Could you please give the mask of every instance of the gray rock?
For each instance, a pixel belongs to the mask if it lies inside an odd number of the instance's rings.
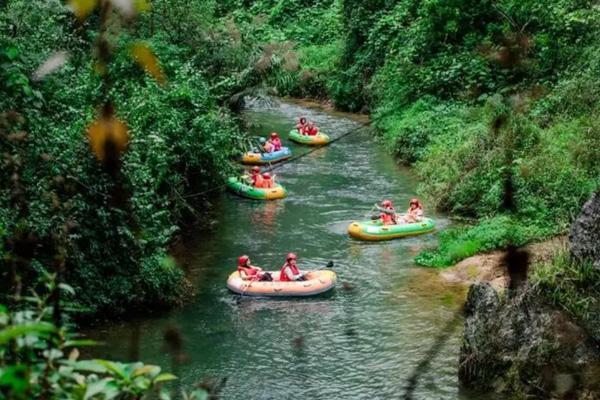
[[[571,252],[574,257],[580,261],[591,261],[595,267],[600,269],[600,191],[594,194],[584,205],[580,214],[571,227],[569,238],[571,245]]]
[[[530,396],[534,398],[595,398],[594,393],[600,395],[600,382],[596,375],[600,366],[600,352],[596,343],[562,311],[551,308],[544,303],[543,297],[527,284],[520,290],[510,297],[500,297],[488,283],[471,285],[465,309],[465,329],[459,367],[459,379],[463,386],[481,391],[508,394],[512,396]]]

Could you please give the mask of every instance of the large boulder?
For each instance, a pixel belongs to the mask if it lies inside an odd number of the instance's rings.
[[[584,205],[580,214],[571,227],[569,238],[571,245],[571,252],[574,257],[580,261],[585,261],[592,262],[594,266],[600,269],[600,191],[594,194]]]
[[[547,306],[540,295],[527,284],[514,295],[500,297],[488,283],[472,284],[465,308],[465,332],[460,356],[459,379],[463,386],[485,392],[504,393],[516,398],[526,397],[545,399],[596,399],[600,398],[600,350],[592,338],[563,312]]]

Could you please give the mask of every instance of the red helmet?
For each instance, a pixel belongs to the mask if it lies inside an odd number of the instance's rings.
[[[243,255],[238,258],[238,265],[246,265],[247,262],[248,264],[249,259],[250,258],[246,255]]]
[[[253,168],[252,166],[252,171],[256,172],[260,172],[260,167],[256,166],[254,166]]]
[[[411,199],[409,204],[413,205],[412,204],[420,205],[420,203],[418,199],[416,198],[412,198],[414,199]]]
[[[262,175],[264,179],[270,179],[271,177],[269,173],[268,172],[264,172],[266,173],[262,173],[264,174]]]
[[[389,200],[383,200],[381,204],[384,207],[392,207],[392,202]]]
[[[291,259],[295,260],[297,259],[297,255],[294,253],[288,253],[288,255],[286,257],[286,261],[293,260]]]
[[[279,135],[275,132],[273,132],[270,134],[271,138],[277,138],[278,136]]]

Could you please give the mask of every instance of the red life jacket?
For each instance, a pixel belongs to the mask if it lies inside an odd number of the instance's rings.
[[[272,142],[274,150],[274,151],[278,151],[281,150],[282,146],[281,140],[278,137],[277,139],[273,139]]]
[[[252,182],[254,183],[254,187],[262,187],[264,179],[263,178],[260,174],[256,174],[256,175],[252,177]]]
[[[272,178],[268,179],[263,178],[261,186],[263,188],[273,188],[274,186],[273,180]]]
[[[254,276],[258,274],[258,270],[255,269],[248,266],[246,266],[238,265],[238,271],[240,274],[240,276],[242,276],[241,274],[243,271],[246,275],[246,276],[250,277]]]
[[[294,275],[296,275],[300,274],[300,272],[296,265],[288,264],[287,261],[282,268],[280,272],[280,281],[291,281],[287,276],[286,272],[285,274],[285,270],[288,266],[289,267]]]
[[[261,187],[262,185],[263,177],[258,173],[256,174],[251,175],[251,178],[252,182],[255,187]]]
[[[385,225],[389,225],[394,224],[394,219],[392,214],[384,213],[382,211],[381,216],[381,220]],[[387,210],[394,211],[394,209],[392,208]]]

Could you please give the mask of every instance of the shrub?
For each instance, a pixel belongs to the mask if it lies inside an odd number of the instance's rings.
[[[439,268],[449,266],[463,259],[479,253],[506,247],[510,245],[521,245],[533,240],[548,237],[561,231],[556,226],[536,224],[534,221],[522,219],[507,215],[501,215],[491,218],[482,219],[477,225],[471,226],[453,227],[439,234],[439,243],[437,249],[421,252],[415,259],[416,263],[423,266]]]

